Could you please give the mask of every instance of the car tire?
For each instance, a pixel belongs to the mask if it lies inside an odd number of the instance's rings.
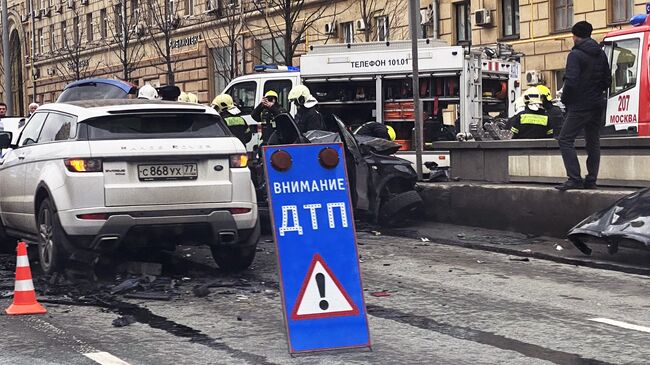
[[[45,274],[52,274],[62,270],[67,256],[64,246],[67,242],[67,237],[60,224],[57,213],[49,198],[46,198],[40,203],[36,219],[39,239],[38,242],[38,250],[40,267]]]
[[[241,242],[235,246],[211,246],[211,250],[214,260],[221,270],[228,272],[236,272],[245,270],[253,263],[257,249],[257,244],[261,234],[260,221],[258,220],[250,236],[243,242]]]
[[[423,203],[422,199],[416,191],[409,191],[395,195],[388,200],[380,207],[379,223],[383,226],[391,227],[396,225],[408,218],[422,207]]]
[[[15,253],[17,241],[8,236],[5,229],[4,225],[0,219],[0,253]]]

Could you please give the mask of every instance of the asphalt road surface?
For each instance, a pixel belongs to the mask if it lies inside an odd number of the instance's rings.
[[[49,311],[46,315],[0,316],[0,364],[406,364],[585,364],[649,364],[650,358],[649,277],[557,263],[532,258],[528,261],[502,254],[370,233],[358,233],[359,246],[373,351],[365,349],[305,354],[293,357],[288,354],[279,291],[273,242],[263,239],[253,268],[239,275],[224,275],[211,262],[209,251],[203,248],[179,249],[169,263],[172,273],[148,286],[150,292],[165,287],[173,296],[171,300],[133,299],[123,294],[109,295],[110,290],[125,277],[101,283],[94,289],[41,279],[35,282]],[[12,267],[4,267],[0,274],[0,289],[5,289],[13,279]],[[0,299],[0,309],[8,306],[11,298]],[[13,257],[3,256],[0,265],[6,265]],[[210,287],[202,292],[193,288],[201,284]]]

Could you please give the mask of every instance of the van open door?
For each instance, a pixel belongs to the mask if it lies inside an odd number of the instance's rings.
[[[638,135],[640,114],[640,99],[647,93],[641,93],[642,54],[645,42],[645,32],[638,32],[612,37],[606,39],[604,49],[609,59],[612,82],[608,91],[606,118],[603,134],[608,135]]]

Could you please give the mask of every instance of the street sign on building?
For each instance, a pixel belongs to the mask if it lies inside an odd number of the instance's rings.
[[[287,146],[268,146],[263,148],[269,195],[269,202],[277,250],[285,322],[290,353],[342,348],[371,347],[361,280],[349,185],[347,179],[344,151],[342,144],[306,144]]]

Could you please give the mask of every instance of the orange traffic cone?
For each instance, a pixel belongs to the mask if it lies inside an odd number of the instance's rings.
[[[29,314],[43,314],[47,312],[43,306],[36,301],[36,294],[34,289],[27,251],[25,242],[19,242],[17,248],[17,255],[16,276],[14,296],[13,304],[8,307],[5,311],[8,315]]]

